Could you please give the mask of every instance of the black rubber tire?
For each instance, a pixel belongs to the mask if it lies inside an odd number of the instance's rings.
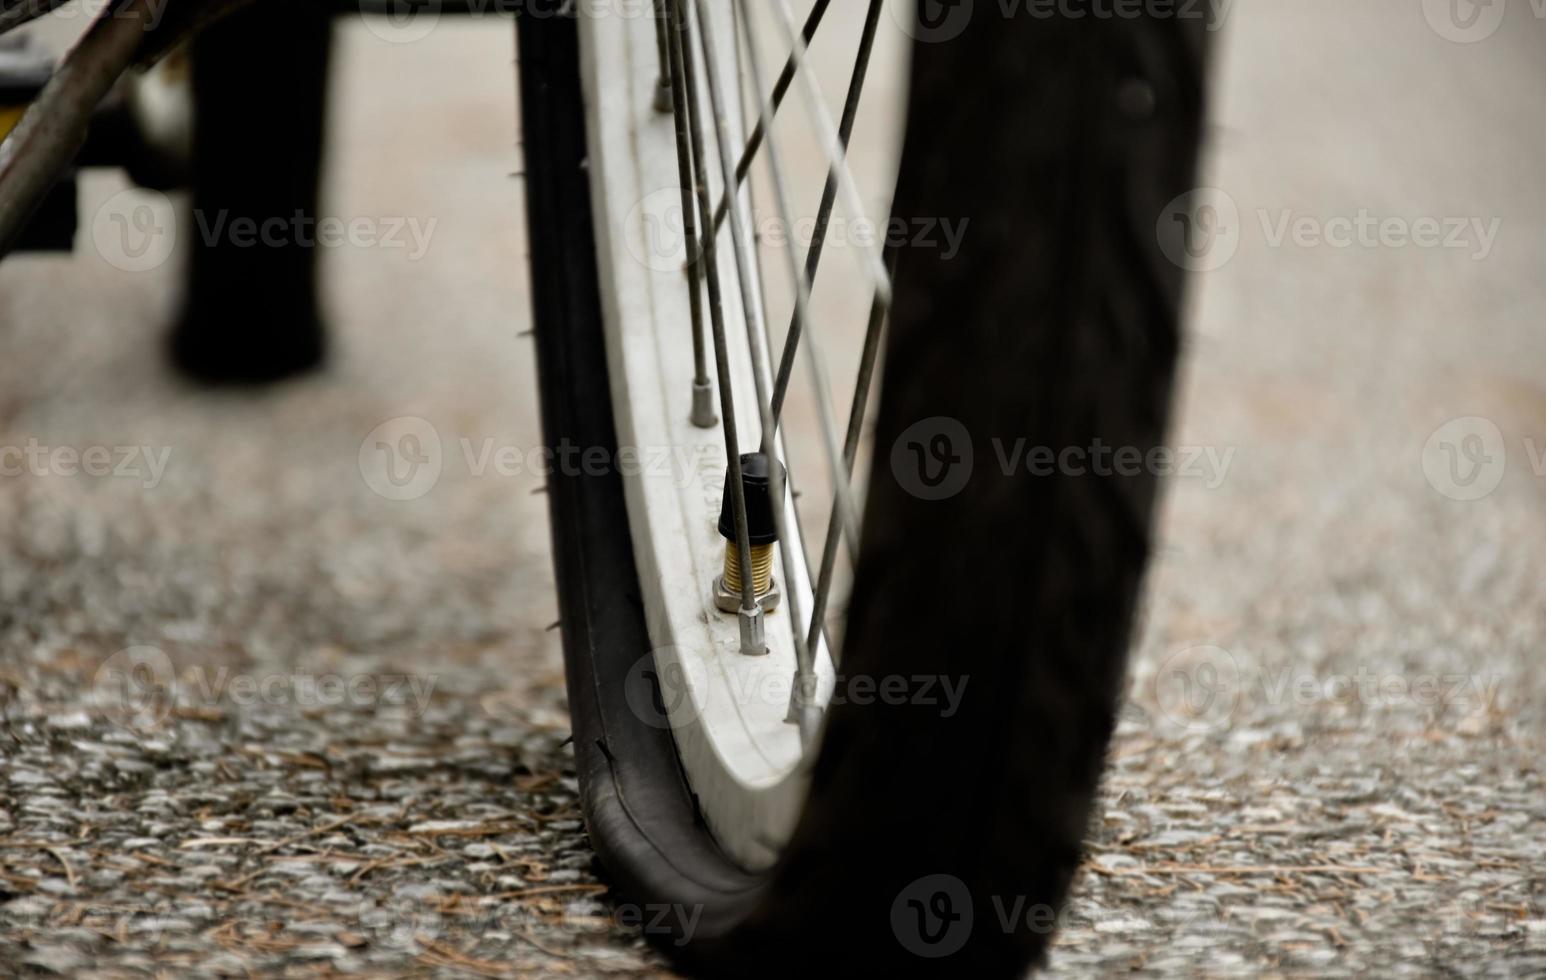
[[[897,216],[969,222],[959,253],[947,262],[938,249],[900,249],[867,508],[839,690],[815,766],[809,803],[781,864],[766,876],[744,873],[719,852],[699,820],[668,733],[643,723],[628,705],[653,678],[632,668],[649,653],[619,476],[554,475],[549,494],[577,764],[590,835],[622,901],[638,907],[649,934],[687,966],[711,973],[1014,976],[1041,959],[1077,866],[1118,701],[1156,491],[1154,475],[1004,472],[998,453],[1011,447],[1159,446],[1164,435],[1179,337],[1182,273],[1162,256],[1160,213],[1191,186],[1202,124],[1206,31],[1200,22],[1177,18],[1001,17],[993,4],[948,42],[916,44]],[[545,439],[615,449],[597,286],[575,21],[525,17],[519,39],[535,311]],[[889,677],[949,676],[967,688],[953,717],[931,704],[880,704],[853,687]],[[943,476],[957,492],[936,500],[906,468],[885,465],[899,439],[931,446],[944,434],[960,468]]]

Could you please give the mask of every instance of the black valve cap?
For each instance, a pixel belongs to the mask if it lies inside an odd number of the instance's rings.
[[[783,474],[782,466],[763,453],[747,453],[740,456],[742,478],[747,516],[749,545],[772,544],[778,539],[774,519],[774,503],[770,468],[778,465],[781,478]],[[722,536],[731,541],[736,540],[733,504],[729,476],[727,472],[718,529]]]

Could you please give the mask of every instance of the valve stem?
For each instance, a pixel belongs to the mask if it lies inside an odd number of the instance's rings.
[[[744,491],[753,593],[762,612],[771,612],[779,604],[780,592],[772,573],[777,532],[774,524],[770,466],[775,464],[764,453],[748,453],[741,456],[742,483]],[[741,613],[743,577],[729,483],[727,476],[718,528],[726,543],[722,574],[714,581],[714,600],[717,608],[726,613]]]

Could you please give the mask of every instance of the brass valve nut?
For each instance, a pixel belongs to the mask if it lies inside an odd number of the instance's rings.
[[[772,575],[774,548],[778,538],[774,515],[774,499],[771,467],[780,465],[762,453],[748,453],[740,456],[751,564],[750,575],[758,605],[765,611],[772,611],[781,599],[778,586]],[[718,527],[726,542],[723,572],[714,582],[714,600],[717,608],[725,612],[738,612],[741,606],[742,570],[736,537],[732,495],[727,475]]]

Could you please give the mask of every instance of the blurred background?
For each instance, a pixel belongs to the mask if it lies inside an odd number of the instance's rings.
[[[402,225],[405,246],[324,248],[320,261],[332,355],[325,372],[267,388],[207,390],[168,367],[164,340],[178,306],[181,251],[127,263],[104,216],[147,204],[173,228],[182,199],[133,191],[119,172],[83,171],[74,254],[13,256],[0,265],[0,442],[22,466],[0,477],[0,956],[3,972],[166,969],[232,974],[292,968],[572,975],[658,973],[662,961],[605,905],[574,795],[542,476],[476,466],[486,451],[539,449],[511,21],[441,16],[423,29],[346,15],[336,31],[322,214]],[[1546,22],[1530,2],[1216,0],[1213,117],[1200,189],[1175,209],[1198,227],[1185,360],[1173,433],[1180,471],[1169,481],[1129,689],[1088,865],[1053,950],[1054,973],[1526,973],[1546,970],[1546,803],[1542,794],[1546,453],[1546,196],[1537,92],[1546,78]],[[897,134],[906,35],[888,20],[856,152],[869,206],[884,211]],[[405,416],[428,422],[441,443],[439,477],[413,500],[391,500],[365,452],[375,429]],[[127,648],[151,648],[133,663],[174,673],[189,693],[145,731],[110,705],[102,667]],[[834,362],[853,354],[864,323],[832,292]],[[829,98],[846,82],[845,46],[817,49]],[[455,897],[493,895],[498,913],[469,930]],[[38,33],[56,45],[84,26],[63,13]],[[823,265],[838,290],[852,267],[840,248]],[[339,678],[340,698],[304,692],[322,678]],[[837,5],[841,29],[856,31],[860,5]]]

